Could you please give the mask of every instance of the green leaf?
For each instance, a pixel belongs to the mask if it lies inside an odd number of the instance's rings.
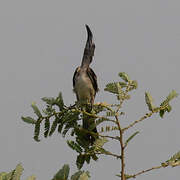
[[[88,171],[84,172],[85,171],[79,171],[77,172],[71,176],[71,180],[88,180],[88,179],[90,176]]]
[[[121,88],[121,87],[119,83],[116,83],[117,89],[117,94],[118,92],[117,97],[117,99],[120,100],[124,97],[124,93],[122,89]]]
[[[68,180],[69,172],[70,169],[68,164],[65,164],[62,169],[59,170],[55,175],[52,180]]]
[[[40,111],[36,105],[34,101],[31,106],[33,108],[34,112],[39,118],[43,116],[42,115]]]
[[[178,92],[177,94],[175,90],[172,90],[166,98],[161,104],[160,106],[163,106],[167,104],[173,99],[178,96]]]
[[[87,163],[88,165],[90,162],[91,156],[89,155],[85,155],[85,160]]]
[[[38,142],[41,140],[39,140],[40,128],[41,120],[37,120],[36,125],[35,123],[34,136],[34,140]]]
[[[45,97],[41,98],[43,101],[50,105],[53,105],[55,103],[55,99],[51,97]]]
[[[29,177],[25,180],[36,180],[36,178],[33,174],[32,176]]]
[[[21,164],[18,164],[15,169],[13,175],[12,180],[20,180],[20,178],[24,169],[23,168]]]
[[[67,142],[68,146],[74,150],[79,153],[82,153],[82,148],[79,146],[81,145],[79,145],[73,141],[68,140]]]
[[[93,123],[90,125],[89,130],[92,130],[103,122],[110,120],[107,118],[100,118],[98,119]],[[109,113],[109,115],[110,115],[110,114]]]
[[[5,180],[12,180],[14,172],[14,170],[6,174]]]
[[[134,133],[126,140],[125,145],[126,147],[127,145],[139,132],[140,131],[138,131],[137,131]]]
[[[168,164],[169,165],[173,167],[178,166],[180,166],[180,151],[178,152],[172,156],[169,160],[166,161]]]
[[[129,91],[136,89],[137,89],[138,85],[137,81],[135,80],[134,80],[130,82],[130,86]]]
[[[49,118],[46,118],[44,122],[44,137],[46,138],[48,135],[50,128],[50,122]]]
[[[57,102],[55,103],[59,106],[60,110],[64,109],[64,104],[63,99],[61,91],[55,101]]]
[[[107,138],[103,138],[105,137],[96,139],[94,143],[93,144],[94,151],[99,151],[103,146],[106,142],[108,142]]]
[[[150,111],[153,111],[155,107],[153,104],[153,99],[151,95],[149,94],[151,93],[145,92],[145,100],[148,107]]]
[[[112,82],[114,83],[108,83],[105,88],[104,90],[114,94],[118,94],[117,83],[120,83],[118,84],[122,87],[120,88],[123,88],[127,86],[126,83],[122,82]]]
[[[88,180],[89,178],[88,174],[85,172],[84,172],[80,175],[79,180]]]
[[[7,177],[6,179],[7,173],[5,172],[1,172],[0,175],[0,180],[7,180]]]
[[[118,75],[126,82],[129,82],[130,80],[129,76],[127,76],[129,75],[124,72],[120,72]]]
[[[126,180],[130,178],[134,178],[134,176],[132,175],[125,174],[125,178]]]
[[[61,134],[63,126],[63,123],[62,123],[60,124],[59,124],[58,128],[58,132]]]
[[[161,105],[159,106],[164,108],[160,110],[159,113],[160,117],[163,118],[165,112],[169,112],[173,109],[172,108],[169,103],[171,100],[178,96],[178,95],[175,90],[172,90],[166,98],[161,104]]]
[[[24,117],[22,115],[21,119],[25,122],[31,124],[36,124],[36,120],[32,119],[34,118],[28,117],[30,116]]]
[[[91,156],[94,161],[97,161],[98,159],[97,155],[96,154],[92,154]]]
[[[120,174],[116,174],[117,177],[121,177],[121,175]]]
[[[78,169],[81,169],[85,161],[85,156],[81,154],[77,156],[76,163]]]
[[[180,160],[180,151],[176,153],[168,160],[171,161],[175,161]]]
[[[164,108],[163,110],[160,110],[159,113],[160,117],[163,118],[165,112]]]
[[[59,119],[57,118],[56,117],[52,124],[51,129],[49,133],[49,137],[50,136],[55,132]]]
[[[172,109],[172,107],[168,104],[166,108],[167,112],[170,112]]]

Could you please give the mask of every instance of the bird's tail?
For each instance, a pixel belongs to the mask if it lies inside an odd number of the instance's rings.
[[[84,114],[83,117],[83,129],[90,131],[94,133],[96,133],[96,135],[94,135],[90,133],[86,133],[85,135],[85,139],[92,145],[94,142],[98,137],[98,134],[97,129],[95,126],[93,129],[89,129],[91,128],[95,121],[95,118],[93,118],[89,116]]]

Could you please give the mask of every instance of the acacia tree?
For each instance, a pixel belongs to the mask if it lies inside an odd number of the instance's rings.
[[[122,127],[122,120],[121,116],[125,113],[121,111],[123,103],[131,98],[130,95],[131,91],[137,89],[137,83],[135,80],[131,80],[127,74],[123,72],[118,74],[122,81],[116,82],[108,83],[104,90],[111,93],[117,97],[118,103],[112,104],[105,103],[103,102],[94,104],[91,112],[86,112],[83,108],[76,105],[65,106],[61,92],[56,98],[45,97],[41,99],[46,103],[46,107],[41,112],[34,102],[31,106],[37,117],[36,119],[29,116],[25,117],[23,115],[22,120],[27,123],[34,125],[34,141],[40,141],[40,129],[42,129],[41,125],[44,124],[44,137],[52,136],[56,129],[64,137],[70,134],[73,138],[73,140],[68,140],[67,145],[77,152],[76,166],[80,171],[71,176],[71,180],[79,179],[84,180],[88,179],[89,175],[88,173],[80,170],[85,163],[89,164],[92,160],[96,161],[102,155],[111,156],[120,161],[120,174],[116,175],[122,180],[126,180],[131,178],[135,178],[140,175],[156,169],[164,168],[170,166],[174,167],[180,165],[180,151],[175,154],[165,161],[156,166],[131,174],[126,172],[125,167],[125,151],[129,143],[139,132],[137,131],[132,134],[129,134],[129,138],[125,139],[124,134],[139,123],[148,119],[154,114],[158,114],[162,119],[167,112],[170,112],[172,108],[170,104],[171,100],[178,96],[177,94],[173,89],[162,103],[158,106],[155,106],[152,98],[149,92],[145,92],[145,101],[149,110],[141,117],[139,119],[132,122],[127,127]],[[68,180],[69,166],[65,165],[54,177],[53,180]],[[103,145],[109,141],[115,141],[119,144],[120,148],[119,154],[116,154],[111,151],[105,149]],[[82,124],[82,118],[86,117],[89,122],[92,122],[89,129],[83,129]],[[88,133],[95,137],[96,141],[92,144],[84,138]],[[96,126],[100,126],[100,130],[98,134],[91,131]],[[110,135],[111,130],[119,133],[114,136]],[[66,174],[64,177],[62,173]]]

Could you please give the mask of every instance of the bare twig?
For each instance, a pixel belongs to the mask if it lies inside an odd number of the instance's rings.
[[[164,168],[168,166],[164,166],[160,165],[161,166],[157,166],[144,170],[143,170],[135,174],[131,175],[131,178],[135,178],[140,175],[148,172],[153,170],[162,168],[163,167]]]
[[[123,131],[123,132],[132,127],[136,124],[150,117],[155,113],[157,113],[161,110],[165,109],[167,107],[167,103],[166,105],[158,107],[159,108],[156,108],[152,111],[148,113],[147,113],[138,120],[135,121],[126,127],[122,129]]]
[[[136,124],[148,118],[149,116],[150,118],[153,114],[153,112],[149,112],[151,113],[148,113],[142,117],[140,119],[135,121],[126,127],[122,129],[123,131],[123,132],[132,127]]]

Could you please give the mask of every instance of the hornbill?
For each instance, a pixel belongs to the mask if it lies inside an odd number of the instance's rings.
[[[92,61],[94,54],[95,49],[95,45],[93,41],[93,35],[88,25],[86,25],[87,35],[87,41],[85,47],[83,56],[81,66],[77,67],[74,74],[73,79],[73,89],[76,95],[77,101],[80,104],[85,107],[87,112],[91,112],[94,101],[96,94],[98,91],[97,77],[93,70],[89,67],[89,66]],[[83,128],[88,130],[91,123],[90,120],[92,121],[92,118],[86,116],[86,119],[84,115],[83,120]],[[92,134],[87,134],[86,139],[90,141],[92,145],[95,140],[94,136],[90,135]],[[97,131],[96,126],[92,131],[95,133],[97,133]]]

